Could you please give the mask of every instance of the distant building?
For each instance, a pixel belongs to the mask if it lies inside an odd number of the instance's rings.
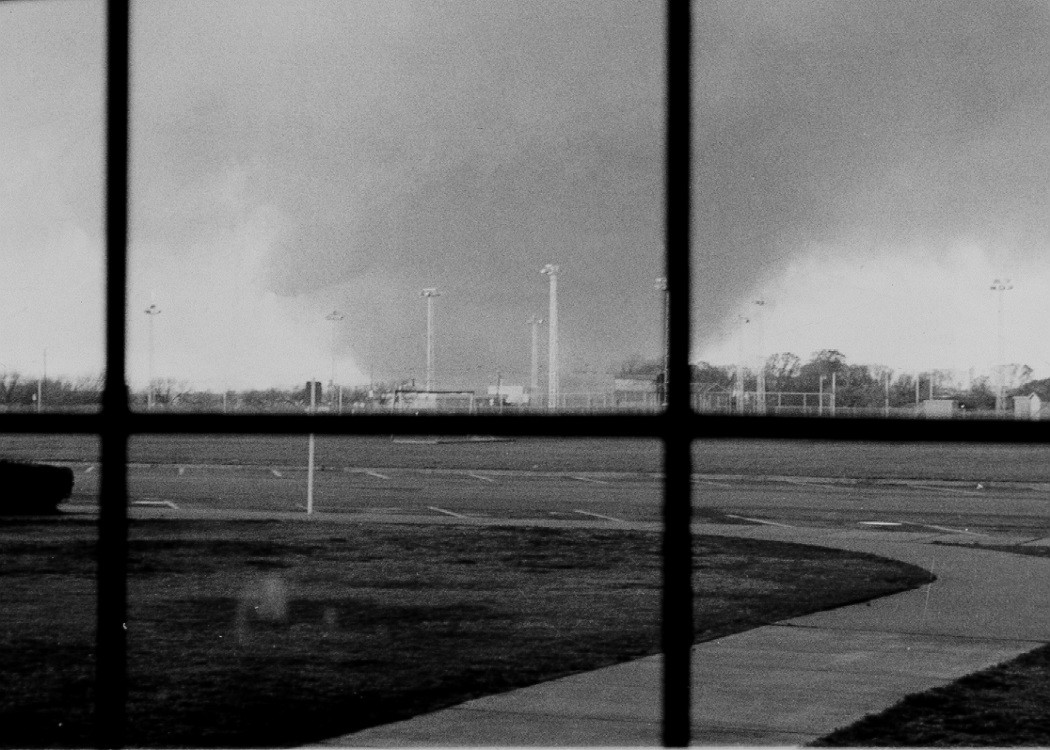
[[[1041,399],[1035,393],[1025,396],[1013,396],[1014,408],[1014,415],[1016,419],[1023,419],[1038,420],[1041,418],[1042,404]]]
[[[922,402],[920,412],[923,417],[930,418],[950,418],[954,417],[958,408],[957,400],[951,399],[929,399]]]
[[[529,403],[529,397],[524,386],[516,385],[501,384],[498,386],[488,386],[487,391],[488,396],[493,399],[502,400],[502,404],[523,405]]]

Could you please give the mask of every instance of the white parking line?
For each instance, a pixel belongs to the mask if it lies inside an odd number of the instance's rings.
[[[94,465],[90,465],[86,468],[84,473],[90,473],[94,471],[95,470],[95,466]]]
[[[178,470],[178,475],[180,476],[184,475],[185,471],[185,468],[183,467],[179,467]]]
[[[389,476],[370,470],[365,469],[360,471],[361,472],[374,477],[386,480],[388,480],[391,478]]]
[[[158,506],[167,507],[173,510],[179,510],[178,506],[174,503],[170,501],[158,500],[140,500],[136,501],[132,501],[130,504],[134,506]]]
[[[937,530],[952,533],[956,533],[981,536],[984,535],[964,529],[956,529],[937,525],[925,524],[915,524],[923,527]]]
[[[570,478],[575,480],[592,483],[603,484],[608,484],[608,481],[599,480],[586,477],[578,476],[571,476]]]
[[[726,517],[749,521],[760,524],[789,528],[796,528],[793,526],[777,522],[761,519],[730,514],[726,514]]]
[[[495,484],[495,479],[488,477],[478,474],[468,472],[467,476]]]
[[[945,493],[952,494],[974,496],[984,496],[986,493],[969,490],[965,490],[948,487],[942,487],[926,485],[913,484],[909,484],[904,485],[910,488],[920,490],[928,490]]]
[[[575,510],[572,512],[579,514],[599,518],[605,520],[622,523],[625,522],[623,519],[615,518],[610,516],[579,510]]]
[[[461,514],[445,509],[434,506],[426,506],[431,510],[451,516],[461,518],[469,518],[470,516],[465,515]]]
[[[282,473],[275,469],[270,470],[273,475],[274,476],[279,478],[283,477]]]

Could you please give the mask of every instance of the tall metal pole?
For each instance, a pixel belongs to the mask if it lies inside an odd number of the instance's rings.
[[[534,398],[538,394],[539,384],[538,342],[538,326],[543,323],[543,319],[537,316],[530,316],[527,322],[531,325],[531,359],[530,382],[530,398]]]
[[[313,511],[314,487],[315,442],[314,433],[310,433],[308,440],[308,473],[307,502],[306,511],[309,516]],[[312,416],[316,411],[316,391],[315,382],[312,378],[309,384],[310,396],[310,412]]]
[[[661,406],[666,408],[667,404],[667,396],[669,384],[669,323],[670,321],[669,310],[670,299],[668,289],[668,285],[666,277],[656,278],[655,289],[663,292],[663,334],[662,341],[663,363],[663,396]]]
[[[764,342],[764,312],[765,300],[759,299],[753,303],[758,307],[757,318],[759,361],[756,387],[757,409],[757,414],[764,415],[766,412],[766,394]]]
[[[556,409],[558,405],[559,387],[558,340],[557,277],[560,266],[548,263],[540,272],[549,277],[549,303],[548,326],[549,332],[548,355],[549,362],[548,369],[548,409]]]
[[[155,304],[151,304],[144,312],[148,315],[149,323],[148,356],[148,375],[147,398],[147,409],[152,409],[154,402],[153,382],[154,360],[154,318],[162,312]]]
[[[433,298],[441,295],[435,288],[426,288],[421,292],[421,296],[427,299],[427,341],[426,364],[426,391],[429,392],[433,389],[433,367],[434,363],[433,356]]]
[[[740,329],[738,335],[738,347],[736,371],[737,412],[741,414],[745,412],[744,400],[745,396],[744,367],[743,368],[744,348],[744,338],[745,326],[751,321],[746,316],[740,315],[738,319],[740,323]]]
[[[330,392],[334,399],[335,388],[337,375],[336,366],[337,359],[336,354],[337,326],[339,321],[345,320],[345,315],[336,310],[325,316],[325,320],[332,322],[331,339],[331,377],[329,387]]]
[[[998,385],[995,408],[997,412],[1003,411],[1005,407],[1005,367],[1004,344],[1004,325],[1003,321],[1004,315],[1004,292],[1013,288],[1010,278],[998,279],[993,280],[990,289],[998,292],[997,318],[998,330]]]

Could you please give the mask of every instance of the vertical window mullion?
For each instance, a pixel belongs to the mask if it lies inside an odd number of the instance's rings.
[[[663,550],[662,649],[664,656],[663,689],[663,743],[667,746],[688,746],[690,738],[691,688],[691,650],[693,638],[693,618],[690,449],[692,428],[688,356],[690,335],[689,299],[690,273],[689,217],[690,203],[690,3],[670,1],[667,5],[666,99],[665,246],[669,301],[669,377],[666,383],[668,406],[663,416],[665,467]]]
[[[107,24],[105,187],[106,297],[106,376],[102,403],[100,502],[98,537],[98,586],[96,674],[96,734],[100,747],[120,747],[124,741],[127,687],[126,645],[127,573],[127,477],[128,409],[125,368],[127,277],[129,85],[129,0],[107,0]]]

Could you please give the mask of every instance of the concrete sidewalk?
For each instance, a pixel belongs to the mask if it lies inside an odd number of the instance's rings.
[[[905,695],[935,687],[1026,652],[1050,639],[1050,561],[966,547],[945,546],[935,543],[974,540],[940,534],[714,525],[697,525],[697,533],[805,543],[870,553],[930,568],[939,578],[932,585],[865,603],[798,618],[697,645],[693,653],[693,743],[700,745],[801,745],[897,702]],[[660,655],[472,701],[439,712],[329,740],[324,746],[516,745],[549,746],[651,746],[660,744]]]

